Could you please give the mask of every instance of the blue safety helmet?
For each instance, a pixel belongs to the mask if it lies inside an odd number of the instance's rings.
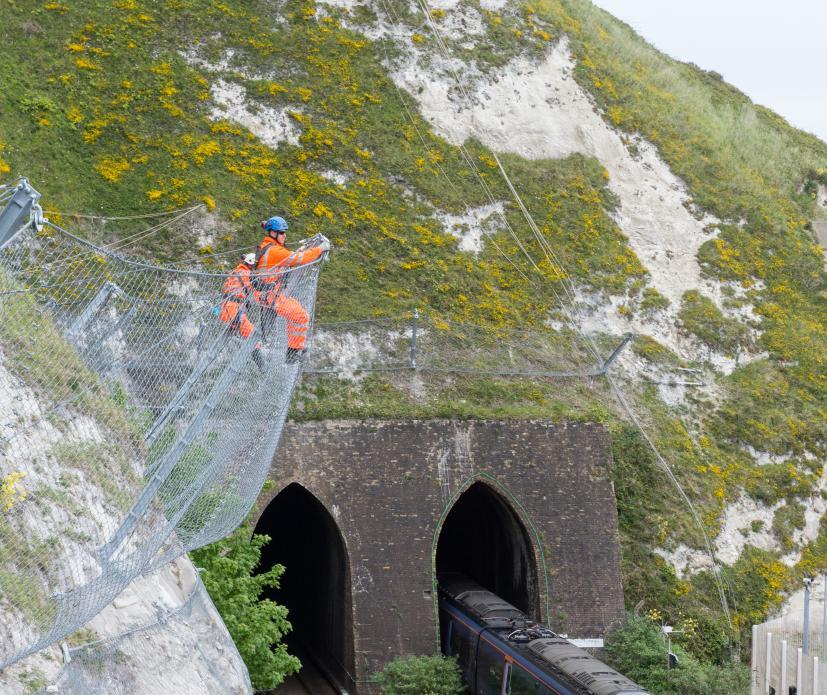
[[[288,229],[288,225],[285,219],[279,216],[274,216],[261,223],[263,228],[267,232],[275,231],[278,232],[286,232]]]

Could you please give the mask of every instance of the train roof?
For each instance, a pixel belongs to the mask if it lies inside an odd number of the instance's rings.
[[[598,695],[650,695],[645,690],[595,657],[548,629],[532,621],[518,609],[462,574],[451,573],[439,576],[439,587],[444,594],[471,612],[479,621],[512,647],[538,665],[563,674],[585,691]]]
[[[648,695],[646,691],[629,679],[608,666],[587,652],[560,637],[552,639],[539,638],[528,643],[525,647],[544,661],[551,662],[570,677],[589,688],[597,695]]]

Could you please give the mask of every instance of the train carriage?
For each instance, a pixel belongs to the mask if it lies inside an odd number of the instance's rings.
[[[648,695],[647,691],[586,652],[531,620],[519,610],[464,576],[451,573],[440,576],[439,602],[442,649],[446,655],[456,657],[464,680],[472,695]]]

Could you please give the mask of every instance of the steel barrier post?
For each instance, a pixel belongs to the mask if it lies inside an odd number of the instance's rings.
[[[814,580],[810,578],[805,578],[804,581],[805,588],[804,595],[803,620],[803,631],[802,652],[804,656],[809,656],[810,626],[810,608],[811,586]]]
[[[820,656],[823,658],[827,657],[827,573],[824,576],[822,611],[822,621]]]
[[[245,341],[242,347],[237,352],[214,385],[197,413],[173,448],[162,457],[155,471],[143,489],[141,494],[125,517],[123,522],[109,541],[99,548],[99,557],[103,563],[108,563],[131,534],[141,517],[149,508],[156,494],[172,472],[179,461],[190,445],[201,432],[204,423],[220,403],[223,396],[243,366],[250,358],[258,338],[256,329]]]
[[[618,345],[606,360],[600,369],[599,374],[603,375],[607,374],[610,367],[630,341],[635,337],[633,333],[627,333],[624,337],[622,342]]]
[[[758,669],[758,625],[752,625],[752,638],[751,679],[751,695],[758,695],[757,689],[759,680]]]
[[[418,325],[419,314],[418,309],[415,309],[413,313],[411,327],[411,338],[409,360],[411,369],[417,369],[417,358],[416,354]]]
[[[24,177],[19,183],[13,195],[0,213],[0,250],[7,246],[24,227],[24,220],[27,216],[39,229],[43,222],[42,211],[38,203],[41,196],[29,183]]]

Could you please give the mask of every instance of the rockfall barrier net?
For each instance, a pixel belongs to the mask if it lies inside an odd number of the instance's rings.
[[[235,305],[236,319],[245,310],[247,323],[235,320],[224,289],[228,274],[157,266],[122,256],[46,222],[40,230],[29,224],[0,249],[0,668],[75,631],[112,601],[132,579],[188,551],[224,536],[240,523],[257,496],[271,464],[302,361],[287,346],[295,347],[311,328],[317,281],[324,254],[318,255],[325,238],[315,236],[294,252],[293,261],[313,261],[276,271],[255,281],[262,291]]]
[[[65,655],[69,658],[54,681],[60,695],[133,695],[137,693],[174,693],[178,695],[252,695],[252,688],[242,660],[203,584],[198,580],[183,605],[172,610],[160,611],[156,619],[128,630],[116,636],[66,648]],[[38,693],[49,693],[45,686]]]

